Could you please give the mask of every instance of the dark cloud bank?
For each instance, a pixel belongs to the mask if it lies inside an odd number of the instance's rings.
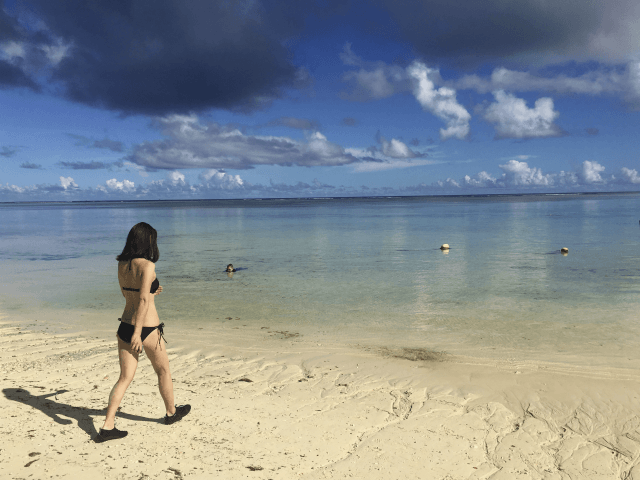
[[[309,19],[313,19],[316,33],[342,19],[358,32],[410,42],[419,56],[442,65],[457,66],[522,59],[543,63],[577,60],[624,61],[636,50],[640,36],[635,26],[640,12],[633,0],[542,2],[538,0],[522,0],[517,2],[460,0],[453,9],[450,0],[376,0],[369,2],[354,0],[330,0],[303,2],[296,0],[247,1],[175,0],[102,0],[28,1],[12,3],[10,7],[0,0],[0,44],[20,46],[0,57],[0,88],[22,87],[59,93],[74,101],[127,114],[165,115],[215,108],[247,110],[263,107],[289,90],[309,82],[304,66],[293,63],[291,46],[314,31],[309,30]],[[389,29],[367,19],[374,5],[381,18],[388,18]]]
[[[301,32],[306,9],[302,1],[270,1],[267,8],[258,2],[193,0],[178,2],[171,0],[137,1],[99,1],[67,0],[63,2],[33,0],[19,5],[13,17],[0,10],[0,41],[21,42],[29,47],[23,57],[0,61],[0,85],[38,88],[30,75],[37,63],[36,54],[49,51],[52,83],[61,86],[67,98],[84,104],[128,113],[159,114],[200,110],[207,108],[256,108],[281,94],[281,89],[296,86],[305,81],[305,72],[292,64],[283,42]],[[35,31],[18,24],[21,18],[42,20],[45,27]],[[68,47],[63,59],[55,58],[50,48]]]

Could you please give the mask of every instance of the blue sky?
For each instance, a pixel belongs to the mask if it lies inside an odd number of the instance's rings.
[[[544,2],[540,0],[505,2],[501,0],[419,1],[400,0],[242,1],[93,1],[0,0],[0,201],[289,197],[609,191],[640,190],[638,157],[640,141],[640,4],[634,0]]]

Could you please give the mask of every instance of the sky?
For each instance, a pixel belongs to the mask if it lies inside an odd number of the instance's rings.
[[[457,0],[306,0],[117,0],[0,0],[0,202],[241,198],[640,191],[640,28],[640,4],[637,0],[551,1]]]

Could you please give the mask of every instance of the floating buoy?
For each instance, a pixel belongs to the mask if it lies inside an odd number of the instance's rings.
[[[568,254],[569,250],[568,248],[564,247],[562,248],[560,249],[562,250],[560,250],[562,254]]]
[[[442,250],[449,250],[449,248],[450,248],[448,244],[444,244],[439,248]]]

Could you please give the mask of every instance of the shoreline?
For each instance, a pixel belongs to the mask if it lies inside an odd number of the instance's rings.
[[[167,344],[178,403],[192,403],[192,414],[171,427],[159,423],[164,414],[154,372],[144,354],[117,416],[117,426],[130,432],[127,438],[98,445],[90,440],[102,422],[108,394],[119,373],[113,328],[113,333],[48,333],[43,325],[31,328],[6,316],[0,319],[0,361],[4,375],[0,407],[7,418],[0,429],[2,469],[10,478],[76,478],[81,474],[94,478],[311,478],[436,478],[503,479],[526,478],[640,478],[640,426],[639,374],[598,368],[569,370],[540,363],[481,362],[477,359],[445,358],[423,351],[398,352],[341,345],[326,345],[285,332],[252,332],[231,328],[199,333]]]
[[[0,201],[0,205],[37,206],[50,204],[55,205],[73,206],[86,204],[91,205],[111,204],[115,205],[135,203],[143,204],[148,203],[168,204],[181,202],[186,204],[200,202],[220,203],[243,202],[278,201],[288,200],[293,201],[353,200],[400,199],[426,199],[489,198],[520,197],[520,198],[533,197],[538,200],[548,197],[602,196],[613,195],[617,196],[639,194],[639,190],[622,190],[602,191],[598,190],[588,191],[539,191],[522,193],[514,190],[510,192],[495,191],[488,193],[464,194],[452,193],[417,195],[385,195],[381,194],[372,196],[362,195],[345,196],[281,197],[215,198],[183,198],[165,199],[161,198],[151,199],[143,199],[129,198],[118,200],[43,200],[21,201]]]

